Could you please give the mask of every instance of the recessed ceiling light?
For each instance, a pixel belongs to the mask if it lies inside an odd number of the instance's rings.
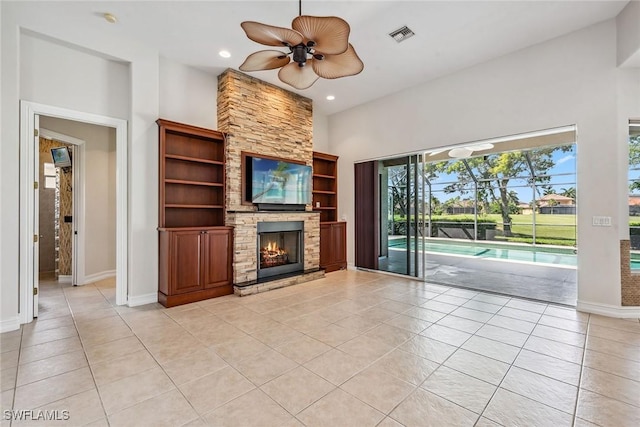
[[[117,21],[117,17],[114,15],[110,13],[104,13],[103,16],[106,21],[112,24],[116,23]]]
[[[335,96],[333,95],[329,95],[325,98],[330,101],[331,101],[335,99]]]
[[[219,53],[220,56],[224,58],[229,58],[231,55],[229,51],[225,50],[221,50]]]

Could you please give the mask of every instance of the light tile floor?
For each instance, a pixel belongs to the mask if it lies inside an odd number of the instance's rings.
[[[70,420],[57,422],[14,422],[10,425],[215,426],[475,426],[640,426],[640,322],[584,314],[565,307],[429,284],[368,272],[343,271],[329,274],[324,279],[249,297],[228,296],[169,309],[156,304],[135,308],[114,306],[115,290],[112,279],[81,287],[42,285],[40,317],[20,330],[1,335],[1,405],[3,410],[69,410]]]

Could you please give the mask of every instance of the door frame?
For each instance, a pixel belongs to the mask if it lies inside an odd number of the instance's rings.
[[[86,150],[85,141],[71,136],[52,131],[48,129],[40,127],[39,136],[40,137],[69,144],[74,146],[72,161],[73,179],[72,204],[72,222],[72,276],[71,283],[74,285],[84,285],[85,277],[85,256],[84,252],[85,248],[85,170],[85,164]],[[37,279],[35,269],[34,271],[34,283]],[[33,214],[37,215],[38,211]]]
[[[36,171],[34,166],[36,151],[34,135],[37,115],[41,115],[114,128],[116,132],[116,305],[128,304],[128,255],[129,250],[128,233],[128,156],[127,120],[120,119],[22,100],[20,104],[20,178],[19,182],[20,196],[20,238],[19,242],[20,266],[19,282],[20,290],[20,323],[30,323],[33,319],[34,258],[33,243],[35,215],[34,205],[35,201],[34,184]]]

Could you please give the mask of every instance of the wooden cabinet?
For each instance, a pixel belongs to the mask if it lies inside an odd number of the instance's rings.
[[[160,249],[159,300],[164,306],[169,307],[233,293],[232,274],[231,268],[233,227],[211,227],[206,228],[160,229]]]
[[[325,269],[326,272],[329,272],[341,269],[345,269],[347,266],[346,243],[346,222],[325,222],[320,224],[320,267]]]
[[[160,146],[159,167],[159,269],[159,302],[168,307],[233,293],[232,274],[232,250],[233,228],[224,226],[225,215],[225,164],[224,135],[220,132],[159,119],[159,142]]]

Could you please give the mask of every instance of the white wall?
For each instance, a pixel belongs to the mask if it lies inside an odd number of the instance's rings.
[[[312,118],[313,122],[313,149],[314,151],[330,153],[328,127],[329,124],[327,116],[319,113],[314,109]]]
[[[43,38],[32,33],[24,32],[20,38],[20,98],[25,100],[72,109],[76,109],[81,106],[84,111],[115,117],[127,118],[129,114],[129,68],[128,64],[107,59],[64,45],[57,41]]]
[[[351,263],[354,259],[354,236],[353,163],[361,160],[494,137],[575,124],[578,130],[577,152],[578,230],[578,302],[615,306],[620,304],[619,239],[627,225],[623,222],[619,197],[626,168],[620,165],[621,151],[626,149],[626,131],[624,125],[629,117],[640,113],[628,110],[630,103],[619,103],[619,96],[631,99],[640,97],[637,87],[625,83],[625,90],[619,90],[621,71],[616,68],[616,27],[614,19],[606,22],[500,58],[329,117],[330,150],[340,156],[339,203],[341,214],[346,214],[349,221],[348,257]],[[590,218],[595,215],[611,216],[614,220],[613,228],[593,227]],[[629,80],[638,79],[637,69]]]
[[[116,229],[115,158],[116,150],[115,129],[106,127],[42,116],[40,116],[40,127],[80,139],[85,141],[85,209],[83,213],[85,221],[85,256],[84,271],[87,276],[116,270]]]
[[[639,67],[640,63],[640,1],[630,1],[627,5],[616,18],[617,28],[617,56],[618,64]]]
[[[217,129],[217,77],[166,58],[160,57],[160,118],[211,129]]]
[[[20,274],[18,258],[19,238],[19,100],[27,97],[31,101],[128,120],[129,187],[128,191],[129,223],[128,293],[139,301],[153,301],[157,292],[157,172],[158,168],[156,119],[159,115],[159,61],[157,52],[132,40],[124,40],[112,27],[110,30],[87,21],[82,30],[57,25],[53,15],[56,5],[49,3],[19,2],[2,2],[1,48],[2,54],[2,110],[1,127],[2,155],[0,167],[2,198],[1,215],[4,220],[0,226],[2,259],[0,259],[2,275],[0,306],[2,328],[18,319],[18,303],[20,284]],[[66,42],[64,49],[49,40],[30,40],[35,33]],[[67,74],[43,72],[44,68],[66,70],[70,66],[79,70]],[[51,56],[42,50],[63,51],[62,56]]]

